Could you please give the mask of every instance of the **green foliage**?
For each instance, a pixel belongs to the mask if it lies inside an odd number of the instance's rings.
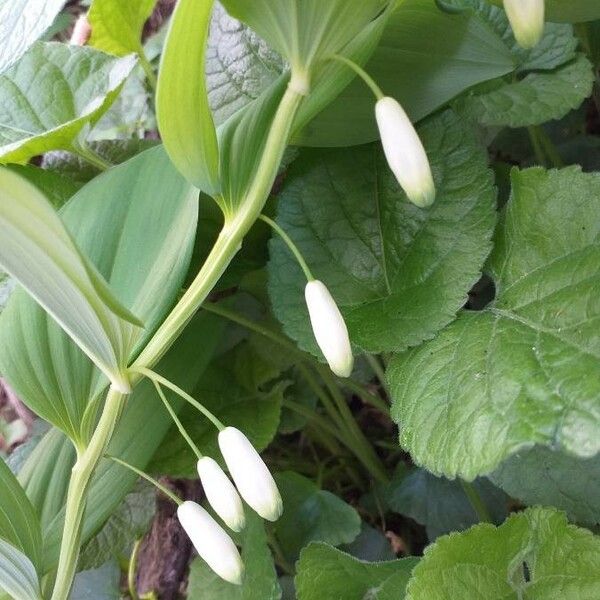
[[[8,598],[16,598],[20,600],[41,600],[40,588],[35,568],[29,558],[10,544],[0,538],[0,594],[4,591],[9,594]],[[2,600],[4,600],[4,596],[2,593]]]
[[[346,320],[352,342],[361,349],[371,352],[402,350],[431,337],[452,319],[465,301],[467,292],[480,276],[481,266],[487,254],[494,224],[494,192],[484,153],[469,127],[450,111],[432,119],[420,129],[437,184],[437,201],[431,209],[421,211],[408,201],[389,170],[379,147],[364,147],[349,151],[323,151],[307,153],[293,164],[281,195],[278,222],[295,241],[307,259],[316,278],[326,281]],[[290,336],[304,349],[317,354],[303,295],[305,278],[286,246],[278,239],[274,239],[271,248],[269,292],[275,313]]]
[[[78,144],[78,136],[88,128],[94,125],[116,98],[122,85],[136,64],[134,56],[115,58],[93,49],[51,42],[45,43],[40,42],[33,46],[19,62],[0,76],[0,163],[25,161],[39,154],[56,149],[70,150]]]
[[[594,300],[599,282],[598,268],[600,219],[600,178],[573,167],[558,171],[545,171],[539,168],[512,172],[512,195],[496,235],[495,247],[488,266],[498,291],[494,303],[481,313],[464,313],[434,340],[395,358],[388,374],[394,398],[394,419],[401,424],[400,440],[416,462],[436,474],[469,479],[490,472],[509,456],[534,444],[549,445],[581,457],[592,457],[599,451],[597,426],[598,368],[598,303]]]
[[[407,600],[441,600],[473,597],[543,600],[571,598],[591,600],[600,594],[600,579],[595,566],[600,558],[600,540],[587,531],[568,524],[563,514],[551,509],[535,508],[511,516],[504,524],[497,528],[487,524],[478,525],[466,532],[443,537],[427,549],[423,559],[415,569],[408,587]]]

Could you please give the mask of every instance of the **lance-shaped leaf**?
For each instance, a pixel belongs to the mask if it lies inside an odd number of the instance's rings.
[[[142,324],[115,297],[102,277],[80,251],[53,208],[35,187],[8,169],[0,169],[0,266],[16,279],[61,326],[78,345],[115,385],[127,388],[123,373],[126,363],[127,339],[135,336],[134,328]],[[10,369],[6,369],[6,359],[2,356],[3,370],[10,380]],[[25,360],[20,368],[30,370],[33,366]],[[3,320],[11,320],[9,309],[2,314]]]
[[[39,583],[35,568],[27,556],[10,544],[0,538],[0,598],[4,599],[3,591],[7,593],[9,598],[21,600],[42,600]]]
[[[157,0],[128,0],[124,2],[120,0],[93,0],[87,16],[92,29],[92,34],[88,43],[94,47],[114,55],[121,56],[134,52],[140,54],[144,53],[141,41],[142,30],[146,21],[150,16]]]
[[[400,443],[411,453],[413,460],[435,474],[470,479],[490,472],[509,456],[538,443],[580,457],[591,457],[600,452],[600,328],[600,301],[600,175],[582,173],[577,166],[558,171],[536,168],[512,173],[513,192],[497,234],[489,268],[498,292],[494,302],[482,312],[465,312],[432,341],[392,359],[388,372],[394,402],[393,417],[400,426]]]
[[[0,74],[20,59],[30,46],[34,44],[52,24],[65,3],[65,0],[0,0]]]
[[[159,147],[140,154],[128,162],[113,168],[88,184],[66,205],[61,214],[79,246],[107,279],[124,304],[144,321],[145,329],[136,333],[128,327],[122,337],[123,362],[127,364],[157,327],[179,290],[186,272],[194,238],[198,212],[197,193],[172,166],[163,148]],[[106,383],[85,357],[58,328],[52,325],[45,314],[23,294],[16,293],[0,319],[0,339],[4,348],[0,361],[4,373],[21,398],[36,412],[63,430],[74,439],[85,438],[89,422],[87,408]],[[81,319],[81,314],[74,313],[73,320]]]
[[[95,123],[115,100],[122,85],[136,64],[136,58],[132,55],[121,58],[115,58],[94,49],[51,42],[47,43],[39,42],[33,46],[19,62],[0,76],[0,162],[23,162],[36,155],[55,149],[70,150],[84,127]]]
[[[213,0],[180,0],[172,17],[168,35],[163,52],[159,74],[157,97],[157,117],[162,140],[171,159],[180,172],[196,187],[212,196],[220,191],[219,174],[219,158],[216,132],[208,100],[205,69],[206,47],[213,4]]]

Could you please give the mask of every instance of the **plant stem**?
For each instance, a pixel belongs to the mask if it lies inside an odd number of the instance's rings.
[[[463,489],[470,503],[477,515],[481,523],[482,522],[493,523],[493,520],[487,508],[480,495],[472,483],[460,480]]]
[[[139,600],[136,583],[137,567],[138,558],[142,540],[138,539],[134,544],[128,567],[128,587],[129,593],[131,600]]]
[[[151,64],[148,60],[144,52],[138,53],[139,62],[154,93],[156,93],[158,82],[157,77]]]
[[[106,450],[124,406],[127,396],[115,390],[111,387],[108,392],[104,408],[97,426],[88,446],[79,456],[73,468],[68,490],[62,541],[55,584],[51,600],[67,600],[76,570],[80,547],[81,532],[89,485],[95,468]]]
[[[314,277],[311,272],[303,256],[296,245],[282,228],[274,221],[265,215],[261,214],[259,218],[269,225],[282,239],[293,254],[301,267],[308,281],[313,281]]]
[[[537,163],[541,166],[547,166],[546,159],[544,152],[535,127],[529,126],[527,129],[531,143]]]
[[[79,156],[93,166],[102,171],[107,170],[113,166],[110,162],[107,161],[89,147],[89,146],[84,140],[77,140],[72,143],[70,150]]]
[[[342,386],[357,394],[365,403],[370,405],[389,417],[390,415],[390,409],[387,403],[380,397],[372,393],[361,384],[351,379],[346,379],[342,380]]]
[[[348,58],[334,53],[331,57],[331,59],[341,62],[353,70],[364,82],[371,90],[377,99],[380,100],[384,97],[384,95],[381,89],[375,82],[371,76],[361,67],[353,61]]]
[[[379,381],[388,398],[392,398],[387,384],[387,380],[384,369],[380,361],[380,358],[376,355],[368,354],[368,353],[364,355],[372,370]]]
[[[302,416],[323,430],[343,443],[346,443],[338,430],[319,414],[310,408],[290,400],[284,399],[282,403],[282,406]]]

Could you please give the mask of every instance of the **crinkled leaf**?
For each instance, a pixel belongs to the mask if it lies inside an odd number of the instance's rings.
[[[435,477],[426,471],[419,469],[411,473],[394,489],[390,490],[387,502],[392,510],[409,517],[426,526],[428,536],[431,541],[440,536],[455,531],[461,531],[479,522],[479,518],[468,498],[460,482]],[[499,524],[506,518],[508,510],[508,497],[485,478],[481,478],[472,483],[495,523]]]
[[[121,56],[134,52],[141,54],[143,51],[141,42],[142,28],[152,12],[157,0],[93,0],[88,13],[88,19],[92,29],[92,34],[88,44],[113,55]]]
[[[535,508],[512,516],[498,528],[488,524],[481,524],[463,533],[442,537],[425,551],[424,557],[414,571],[408,586],[407,600],[453,600],[457,598],[476,598],[512,600],[561,600],[569,598],[580,600],[593,600],[600,595],[600,578],[597,567],[600,560],[600,539],[587,531],[568,524],[563,514],[551,509]]]
[[[454,318],[466,299],[469,289],[479,279],[482,266],[489,251],[494,224],[494,190],[486,156],[469,127],[451,112],[445,112],[430,121],[419,130],[430,159],[437,187],[437,201],[430,210],[418,209],[406,199],[389,169],[379,145],[343,150],[308,151],[292,165],[280,197],[278,222],[298,245],[315,276],[326,283],[345,317],[352,342],[363,349],[374,352],[403,349],[429,338]],[[271,243],[271,260],[269,264],[269,292],[274,311],[287,333],[305,349],[318,354],[304,300],[305,277],[287,247],[277,237]]]
[[[9,594],[9,597],[17,600],[42,600],[39,582],[36,571],[34,566],[27,556],[10,544],[0,538],[0,594],[4,591]]]
[[[324,543],[312,543],[302,551],[297,567],[295,582],[299,600],[367,600],[404,600],[405,590],[412,570],[418,563],[418,558],[409,558],[384,562],[367,562],[359,560]]]
[[[65,3],[65,0],[0,0],[0,74],[20,59],[25,53],[45,32],[52,24]]]
[[[529,505],[540,505],[553,506],[565,511],[570,519],[584,525],[596,526],[600,524],[600,458],[582,459],[543,447],[537,446],[532,449],[520,452],[511,457],[490,475],[491,480],[513,497],[518,499]]]
[[[193,243],[197,218],[197,193],[175,170],[162,148],[156,148],[110,170],[87,185],[66,205],[61,214],[79,246],[110,281],[111,288],[124,304],[145,322],[145,330],[135,337],[127,330],[121,335],[122,353],[119,365],[126,364],[152,334],[178,293],[186,271]],[[17,292],[2,315],[0,337],[4,348],[1,359],[3,371],[19,395],[34,411],[75,438],[84,437],[88,423],[83,423],[89,403],[106,384],[86,358],[37,306],[22,293]],[[79,326],[85,314],[76,310],[68,315]],[[48,234],[44,234],[45,244],[51,244]],[[60,382],[55,376],[61,372]]]
[[[392,560],[396,557],[392,549],[390,541],[381,530],[376,529],[362,522],[360,535],[349,544],[344,545],[340,549],[361,560],[373,562],[388,560]]]
[[[243,532],[236,536],[236,540],[242,547],[241,555],[245,566],[245,573],[243,582],[241,586],[231,584],[218,577],[206,564],[202,559],[198,558],[192,563],[190,573],[187,593],[189,599],[218,600],[278,600],[282,597],[273,560],[268,544],[263,521],[257,515],[247,512],[248,522]]]
[[[592,64],[580,53],[575,60],[550,72],[534,72],[527,75],[521,80],[513,83],[499,83],[496,89],[478,94],[469,95],[459,101],[456,106],[484,126],[501,126],[520,127],[540,124],[553,119],[559,119],[578,106],[591,94],[594,77]]]
[[[285,507],[284,513],[275,525],[275,531],[280,547],[287,558],[292,562],[296,560],[304,547],[312,541],[324,542],[336,546],[352,542],[360,534],[361,520],[356,510],[334,494],[321,489],[310,480],[294,472],[290,471],[276,474],[275,478]]]
[[[122,85],[136,64],[135,56],[115,58],[94,49],[52,42],[44,43],[40,42],[33,46],[19,62],[0,76],[0,162],[23,162],[39,154],[56,149],[69,150],[84,127],[95,123],[116,98]]]
[[[117,562],[113,560],[96,569],[82,571],[78,572],[75,577],[70,595],[69,600],[112,600],[118,600],[122,597],[120,587],[121,571]]]
[[[600,409],[597,400],[600,395],[600,305],[597,292],[600,286],[600,174],[583,174],[577,166],[550,172],[539,168],[512,172],[512,195],[497,235],[489,269],[497,287],[497,298],[484,312],[463,314],[433,340],[393,359],[388,374],[394,400],[393,417],[400,426],[400,441],[416,462],[435,474],[470,479],[493,470],[507,457],[534,444],[546,445],[580,457],[592,457],[600,451]]]
[[[169,31],[163,52],[159,74],[157,97],[157,117],[162,140],[171,159],[180,172],[194,185],[208,194],[213,195],[220,191],[219,170],[219,152],[215,127],[206,89],[205,58],[213,1],[180,0],[171,19]]]

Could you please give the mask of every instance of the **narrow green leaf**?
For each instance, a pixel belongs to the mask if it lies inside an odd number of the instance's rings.
[[[180,0],[173,14],[161,61],[157,95],[157,117],[162,140],[172,161],[184,176],[199,189],[213,196],[220,191],[219,172],[219,158],[216,132],[208,100],[205,69],[206,50],[213,0]]]
[[[385,562],[368,562],[362,561],[323,543],[312,543],[302,551],[298,565],[295,581],[299,600],[364,600],[368,598],[374,600],[404,600],[405,590],[412,570],[419,561],[415,557]]]
[[[29,557],[35,569],[41,567],[42,545],[42,540],[38,518],[34,509],[21,486],[4,461],[0,457],[0,490],[2,490],[2,506],[0,512],[0,541],[4,540]],[[4,582],[0,576],[0,585]]]
[[[479,279],[482,266],[489,251],[494,224],[494,191],[486,156],[469,126],[451,112],[444,112],[418,129],[432,165],[437,189],[437,203],[425,212],[408,202],[389,169],[379,144],[348,150],[308,150],[291,166],[280,196],[278,221],[299,247],[315,276],[326,283],[345,317],[352,342],[364,350],[376,352],[407,348],[429,338],[453,319],[465,301],[470,288]],[[269,292],[274,312],[286,331],[304,349],[319,355],[310,324],[303,291],[306,279],[285,244],[275,237],[271,244],[271,260],[269,264]]]
[[[65,0],[38,0],[34,1],[28,0],[0,0],[0,74],[18,61],[22,56],[45,32],[52,24],[65,3]]]
[[[141,38],[143,26],[151,14],[157,0],[128,0],[124,2],[120,0],[93,0],[88,13],[88,19],[92,29],[92,34],[88,44],[113,55],[122,56],[134,52],[139,54],[143,53]]]
[[[435,544],[426,549],[424,557],[414,571],[408,586],[407,600],[453,600],[457,598],[477,598],[513,600],[561,600],[565,599],[592,600],[600,595],[600,578],[597,567],[600,557],[600,539],[587,531],[568,524],[564,515],[551,509],[535,508],[511,516],[504,524],[497,528],[488,524],[477,525],[466,532],[439,538]]]
[[[393,417],[400,426],[400,441],[416,462],[436,474],[469,479],[491,472],[506,458],[537,443],[583,458],[591,458],[600,451],[600,408],[596,399],[600,396],[600,306],[597,291],[600,287],[600,174],[583,174],[577,166],[551,172],[538,168],[512,172],[513,193],[497,233],[489,268],[496,285],[497,297],[482,313],[465,312],[433,340],[392,360],[388,372],[394,400]]]
[[[121,58],[115,58],[94,49],[52,42],[40,43],[34,45],[18,63],[0,76],[0,163],[27,161],[32,157],[54,149],[70,150],[77,137],[87,124],[93,125],[114,101],[122,85],[136,64],[136,58],[132,55]]]
[[[9,598],[16,600],[42,600],[39,583],[35,568],[28,557],[10,544],[0,538],[0,593],[4,591],[9,594]]]

